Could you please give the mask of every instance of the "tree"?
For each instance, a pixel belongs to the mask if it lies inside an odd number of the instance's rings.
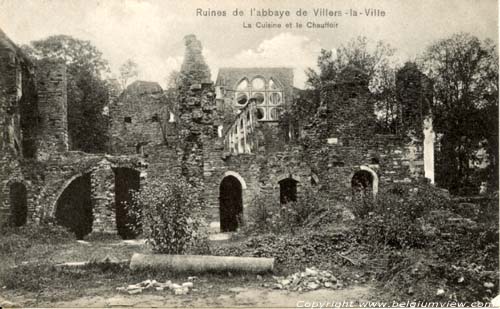
[[[62,59],[69,67],[70,73],[74,73],[78,71],[88,71],[100,78],[102,73],[109,72],[109,66],[106,60],[102,58],[102,53],[89,41],[77,39],[67,35],[57,35],[53,36],[50,36],[45,39],[30,42],[30,46],[23,49],[28,52],[28,54],[38,59],[45,57]]]
[[[167,89],[171,89],[176,90],[178,89],[181,81],[180,80],[180,72],[175,70],[171,72],[170,73],[166,79],[166,83]]]
[[[317,63],[319,68],[319,74],[309,68],[306,72],[308,78],[308,84],[315,88],[320,87],[322,83],[333,81],[336,77],[346,66],[351,65],[356,67],[367,73],[370,80],[370,87],[376,92],[380,86],[380,82],[381,74],[390,66],[391,62],[390,58],[394,55],[395,49],[383,41],[379,41],[374,44],[366,37],[360,36],[349,41],[344,45],[342,45],[335,50],[335,56],[332,50],[326,50],[322,49]]]
[[[102,113],[103,109],[108,103],[109,97],[109,85],[101,76],[110,70],[107,61],[102,57],[102,53],[89,41],[81,40],[65,35],[56,35],[40,40],[31,42],[29,46],[22,46],[23,50],[31,57],[35,59],[46,58],[53,58],[62,59],[67,66],[68,80],[67,100],[68,104],[68,128],[70,149],[88,152],[102,152],[106,151],[108,120]]]
[[[492,114],[498,116],[498,61],[496,47],[488,40],[482,42],[478,38],[468,34],[460,33],[438,41],[427,48],[423,58],[423,66],[427,74],[433,82],[434,107],[433,105],[434,127],[437,132],[442,134],[440,150],[437,157],[437,181],[439,185],[449,189],[453,193],[472,193],[464,191],[469,186],[479,187],[478,183],[473,183],[471,163],[475,161],[478,150],[488,143],[489,158],[492,164],[490,171],[492,178],[497,179],[498,175],[498,118],[491,119]]]
[[[377,116],[377,132],[394,134],[401,133],[400,126],[400,103],[397,99],[396,81],[394,69],[388,66],[385,66],[380,69],[379,75],[377,92],[375,96],[376,99],[375,104],[375,108]]]
[[[125,89],[128,83],[129,79],[133,78],[138,76],[139,72],[139,69],[137,63],[130,59],[129,58],[126,62],[121,65],[119,69],[120,75],[120,82],[123,90],[124,89]]]

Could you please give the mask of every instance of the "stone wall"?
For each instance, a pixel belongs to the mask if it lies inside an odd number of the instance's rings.
[[[110,127],[110,154],[91,154],[68,150],[66,91],[66,67],[57,61],[43,60],[33,67],[14,45],[0,32],[0,123],[2,130],[0,137],[0,224],[5,223],[10,214],[9,189],[11,183],[22,183],[27,190],[28,224],[54,220],[57,202],[63,192],[74,180],[83,175],[90,175],[90,198],[93,210],[92,232],[117,234],[117,226],[115,198],[117,169],[129,169],[139,176],[141,187],[161,184],[168,176],[183,177],[199,191],[206,205],[204,214],[213,227],[218,227],[222,180],[226,177],[233,176],[242,186],[243,223],[247,218],[253,199],[261,195],[273,203],[280,203],[280,181],[291,178],[296,182],[298,197],[306,190],[321,190],[338,199],[352,199],[352,179],[357,171],[368,171],[372,178],[372,191],[376,194],[378,189],[391,183],[418,181],[433,174],[431,163],[423,163],[432,159],[432,126],[427,125],[425,134],[373,135],[374,113],[366,75],[355,68],[348,68],[341,73],[336,81],[322,90],[321,95],[323,102],[311,122],[303,124],[303,138],[299,144],[288,143],[282,125],[277,121],[257,121],[257,102],[255,97],[244,107],[235,105],[234,99],[236,83],[247,77],[249,84],[255,77],[265,80],[264,92],[283,91],[283,105],[291,104],[293,99],[293,70],[284,68],[222,69],[215,86],[206,80],[211,76],[202,56],[201,43],[193,36],[185,37],[186,53],[180,76],[180,86],[174,98],[168,98],[157,83],[139,81],[131,84],[121,95],[113,94],[109,107]],[[227,100],[234,110],[227,116],[223,105]]]
[[[148,155],[146,149],[158,144],[167,144],[175,140],[177,133],[175,119],[171,119],[173,112],[172,104],[165,97],[162,89],[159,84],[150,82],[136,81],[127,87],[117,99],[112,101],[109,107],[109,114],[111,122],[110,133],[111,131],[110,152],[113,154],[127,154],[131,155],[136,154]]]
[[[41,161],[51,153],[68,151],[68,132],[67,109],[67,88],[66,67],[64,63],[55,60],[45,59],[37,62],[36,69],[36,84],[38,99],[38,105],[40,118],[39,125],[39,134],[37,148],[37,156]]]
[[[27,150],[28,157],[32,157],[34,149],[22,149],[27,145],[32,145],[24,141],[32,141],[36,133],[30,125],[36,124],[37,118],[23,117],[24,107],[31,106],[31,111],[36,115],[37,106],[35,101],[36,95],[33,83],[34,78],[32,64],[22,53],[18,47],[0,30],[0,129],[0,225],[10,222],[10,185],[14,183],[21,183],[26,187],[30,187],[23,177],[22,160]],[[28,200],[32,199],[28,191]]]

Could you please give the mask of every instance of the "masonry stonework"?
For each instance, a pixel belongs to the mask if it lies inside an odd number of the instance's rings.
[[[221,68],[214,84],[210,81],[210,71],[203,59],[201,42],[191,35],[185,38],[186,52],[180,75],[179,94],[173,99],[155,82],[135,81],[120,93],[112,93],[107,111],[110,120],[108,153],[94,154],[68,150],[68,135],[66,86],[66,69],[63,63],[47,59],[31,63],[4,34],[0,32],[0,121],[1,128],[0,143],[0,224],[23,222],[24,218],[13,219],[14,214],[22,214],[26,207],[26,224],[50,222],[61,224],[57,209],[60,199],[77,179],[90,179],[89,199],[91,206],[90,226],[84,227],[92,234],[120,234],[123,229],[122,205],[130,196],[131,190],[160,183],[168,177],[183,177],[199,191],[206,207],[203,214],[215,233],[222,230],[222,220],[235,220],[224,231],[236,231],[246,220],[254,199],[260,195],[283,203],[284,183],[293,184],[292,191],[299,197],[307,190],[327,192],[333,198],[352,199],[360,172],[370,179],[369,188],[375,197],[379,188],[391,183],[413,183],[427,178],[433,181],[432,152],[432,125],[425,125],[426,133],[401,135],[374,135],[373,131],[375,114],[366,74],[355,67],[348,67],[320,93],[323,102],[312,119],[296,130],[297,140],[291,142],[290,131],[280,124],[280,114],[293,103],[298,90],[293,87],[293,68]],[[235,189],[233,193],[222,190],[224,186]],[[75,229],[77,225],[70,222],[68,227]]]

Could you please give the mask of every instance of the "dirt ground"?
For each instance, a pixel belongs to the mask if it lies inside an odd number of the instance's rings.
[[[253,288],[237,287],[231,288],[221,293],[208,294],[198,291],[192,291],[187,295],[173,295],[170,291],[145,293],[136,295],[117,294],[101,295],[99,291],[86,291],[86,294],[92,294],[96,296],[86,296],[67,301],[46,301],[38,302],[29,296],[37,295],[11,295],[10,301],[19,306],[56,307],[168,307],[240,307],[289,307],[304,306],[308,302],[354,303],[371,300],[373,291],[369,286],[356,286],[340,290],[330,290],[322,289],[303,293],[282,291],[265,288]]]
[[[352,285],[339,290],[320,289],[308,292],[292,292],[271,289],[275,281],[272,274],[260,276],[244,274],[236,275],[201,275],[194,282],[194,288],[186,295],[175,295],[169,290],[162,291],[146,290],[139,294],[131,295],[117,290],[118,287],[135,284],[147,279],[155,279],[161,282],[171,280],[176,283],[187,282],[187,274],[171,277],[166,274],[160,274],[156,277],[140,273],[131,273],[126,269],[115,273],[111,271],[101,273],[99,270],[79,270],[75,268],[59,277],[43,272],[38,274],[45,278],[34,278],[23,272],[28,280],[37,280],[39,288],[34,289],[0,287],[0,305],[22,307],[219,307],[223,306],[233,307],[237,306],[248,307],[295,307],[302,302],[351,302],[373,300],[376,294],[369,284]],[[32,248],[22,256],[4,261],[3,268],[26,266],[29,273],[31,265],[36,268],[40,264],[56,265],[62,263],[70,263],[101,259],[105,257],[112,257],[117,260],[129,259],[134,252],[147,252],[149,251],[142,241],[127,241],[116,240],[89,242],[77,241],[59,245],[53,248]]]

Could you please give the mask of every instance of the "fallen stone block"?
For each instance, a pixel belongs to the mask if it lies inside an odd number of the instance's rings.
[[[177,284],[173,283],[175,284],[171,284],[170,287],[170,288],[174,290],[181,289],[182,287],[181,285]]]
[[[1,302],[0,300],[0,307],[9,308],[17,307],[16,306],[16,304],[12,302],[6,300],[2,300]]]
[[[175,289],[174,292],[175,295],[184,295],[188,293],[189,291],[190,290],[186,287],[180,287],[182,288]]]
[[[193,283],[191,282],[186,282],[182,284],[182,287],[193,288]]]
[[[54,265],[57,267],[82,267],[86,265],[88,263],[86,262],[65,262],[67,263],[62,263]]]
[[[141,293],[144,290],[141,288],[137,288],[139,289],[135,289],[127,290],[128,294],[132,295]]]
[[[142,287],[141,288],[140,284],[137,284],[133,285],[128,285],[126,289],[129,290],[141,289]]]
[[[274,258],[235,257],[229,256],[213,256],[191,255],[174,255],[152,254],[141,254],[135,253],[132,257],[130,263],[130,269],[134,270],[147,268],[173,270],[180,272],[189,272],[194,273],[198,272],[217,271],[217,272],[226,271],[247,272],[260,273],[272,271],[274,266]]]

